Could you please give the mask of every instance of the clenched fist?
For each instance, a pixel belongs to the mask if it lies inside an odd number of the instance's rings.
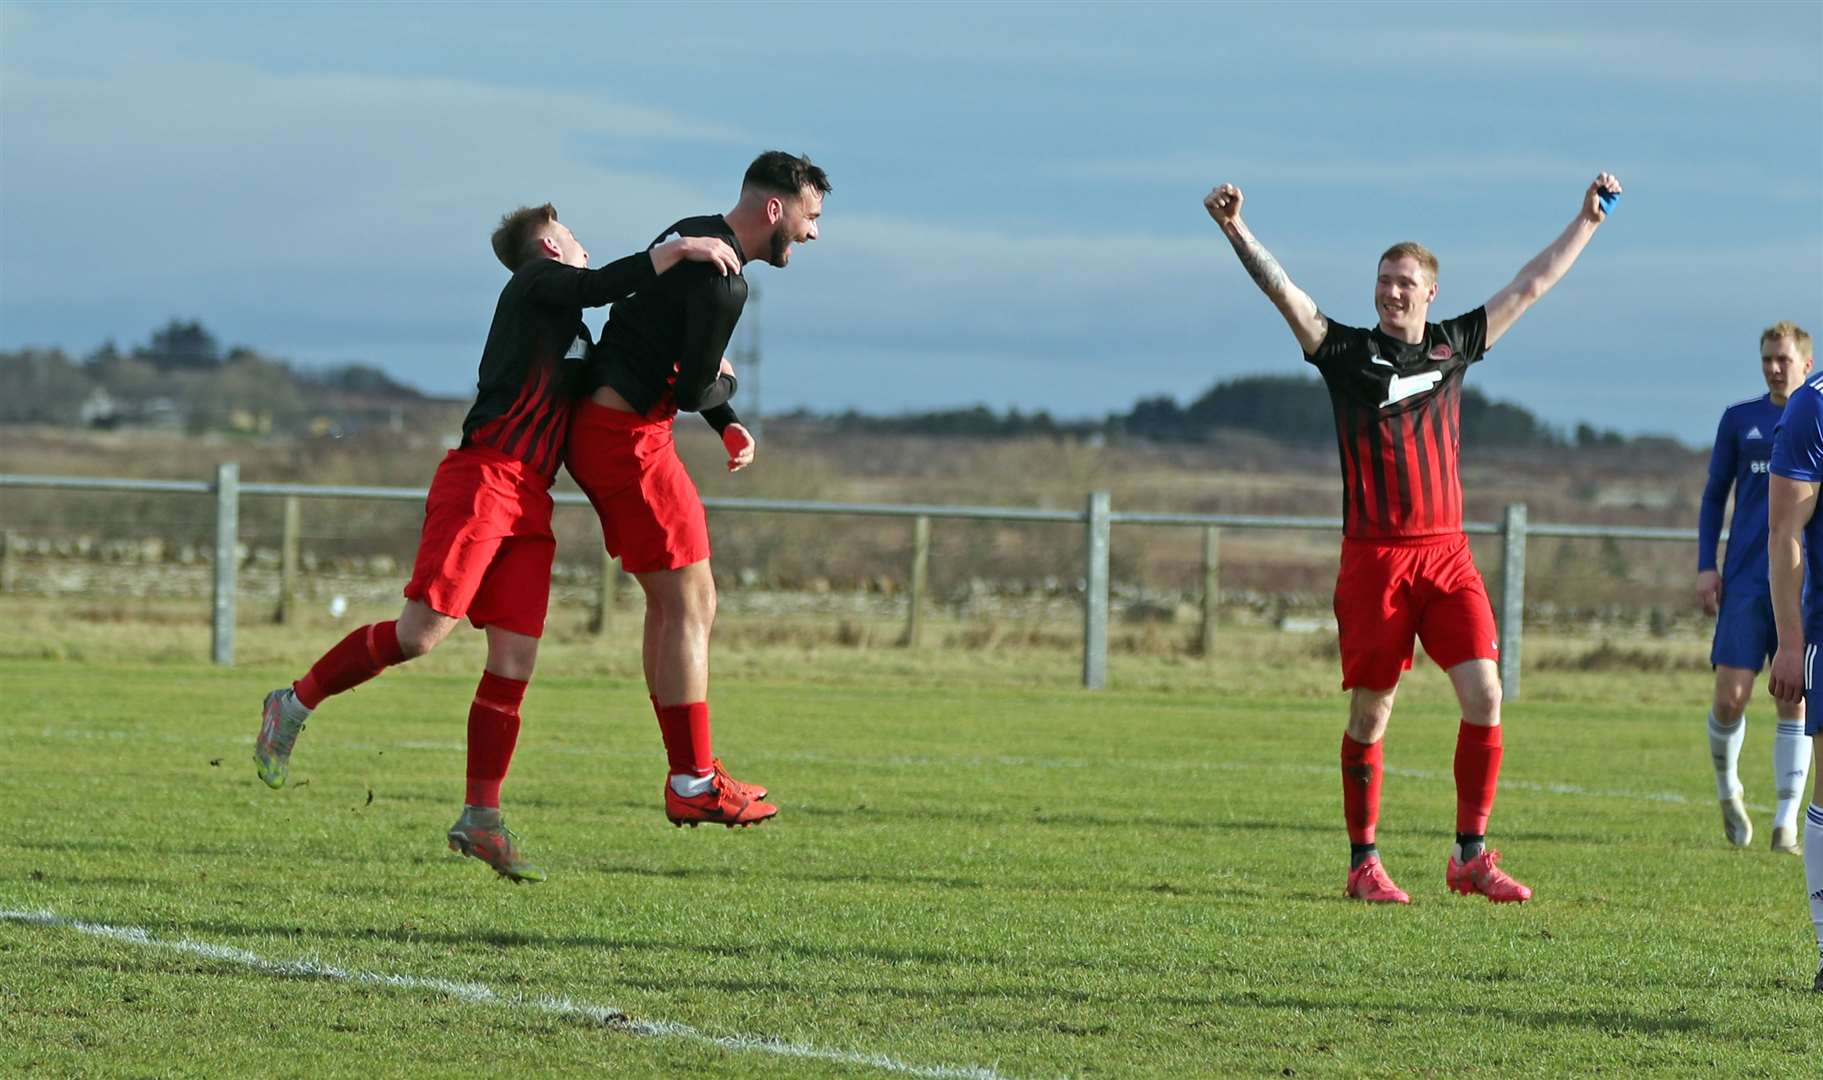
[[[1204,205],[1211,218],[1221,225],[1227,225],[1238,220],[1243,200],[1243,195],[1240,189],[1232,184],[1223,184],[1210,192],[1204,199]]]

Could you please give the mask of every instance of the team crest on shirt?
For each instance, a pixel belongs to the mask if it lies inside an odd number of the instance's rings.
[[[1445,361],[1449,359],[1454,355],[1452,347],[1446,342],[1438,345],[1431,350],[1428,354],[1429,359],[1436,361]]]

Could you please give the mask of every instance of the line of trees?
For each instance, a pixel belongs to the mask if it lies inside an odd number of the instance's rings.
[[[196,432],[215,430],[269,431],[343,425],[351,407],[370,411],[425,403],[431,399],[373,367],[355,364],[323,369],[299,369],[244,345],[226,348],[198,321],[174,319],[151,333],[147,341],[124,351],[110,340],[83,357],[73,357],[56,348],[32,348],[0,353],[0,422],[96,427],[125,426],[169,427]]]

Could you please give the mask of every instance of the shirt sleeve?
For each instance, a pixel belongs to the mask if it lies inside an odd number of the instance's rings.
[[[1366,332],[1362,329],[1342,324],[1333,320],[1327,320],[1327,330],[1324,338],[1314,353],[1302,354],[1305,361],[1324,371],[1342,360],[1357,346],[1360,339]]]
[[[1472,364],[1482,359],[1486,354],[1487,314],[1484,306],[1440,324],[1440,329],[1456,354],[1467,363]]]
[[[527,284],[527,296],[535,302],[569,308],[588,308],[604,306],[626,298],[657,279],[650,254],[641,252],[617,260],[598,269],[577,268],[549,259],[542,259],[523,272],[531,274]]]
[[[1823,396],[1806,386],[1790,397],[1775,434],[1770,466],[1773,475],[1808,483],[1823,483],[1823,407]]]
[[[1737,446],[1729,420],[1729,413],[1725,412],[1718,426],[1709,464],[1707,481],[1701,497],[1698,527],[1698,572],[1712,571],[1717,568],[1716,552],[1719,544],[1727,497],[1733,482],[1737,464]]]
[[[733,378],[719,373],[720,364],[745,302],[746,282],[740,275],[720,273],[715,267],[704,263],[693,263],[671,271],[688,275],[684,295],[684,334],[673,393],[679,410],[701,412],[726,404],[737,386]]]
[[[724,404],[701,410],[700,414],[718,434],[723,433],[728,427],[741,422],[738,416],[729,404]]]

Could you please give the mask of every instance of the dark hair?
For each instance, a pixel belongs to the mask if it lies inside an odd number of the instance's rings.
[[[824,170],[810,162],[809,157],[774,150],[761,153],[748,168],[743,178],[743,188],[754,188],[775,194],[789,196],[799,195],[804,188],[810,187],[822,195],[833,190]]]
[[[516,271],[525,261],[532,239],[547,225],[557,220],[557,212],[552,204],[548,202],[539,206],[523,206],[503,216],[491,238],[492,248],[498,259],[511,271]]]

